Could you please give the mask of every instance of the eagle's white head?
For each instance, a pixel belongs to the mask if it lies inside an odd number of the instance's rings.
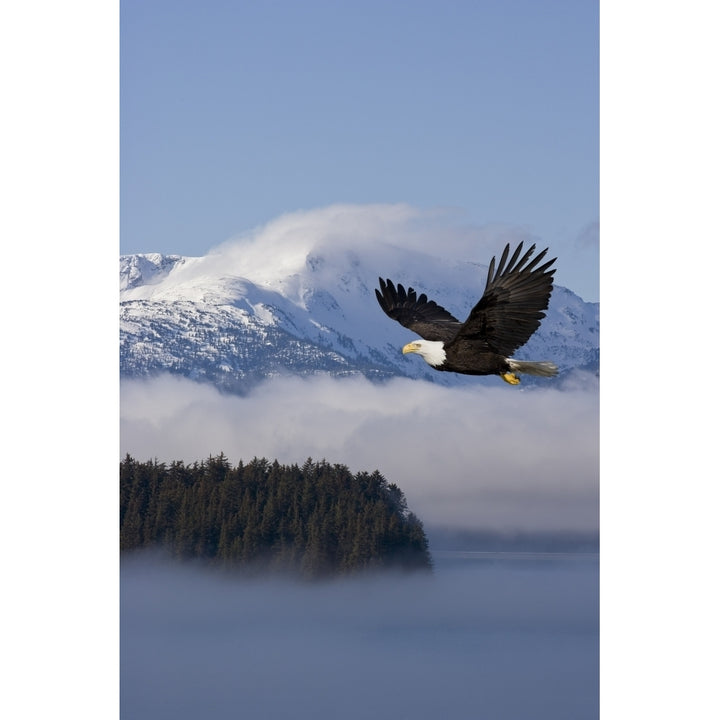
[[[403,354],[412,353],[417,353],[430,365],[437,368],[443,364],[446,358],[446,354],[444,348],[444,342],[440,341],[431,341],[419,339],[406,344],[402,349]]]

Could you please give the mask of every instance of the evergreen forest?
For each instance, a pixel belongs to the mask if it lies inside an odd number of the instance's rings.
[[[120,552],[156,547],[180,559],[200,559],[220,568],[250,572],[277,571],[296,573],[305,578],[314,579],[378,568],[429,570],[432,563],[422,523],[408,508],[402,491],[376,471],[352,473],[346,466],[308,460],[300,467],[257,458],[233,467],[223,454],[187,465],[178,460],[168,464],[155,461],[138,462],[128,454],[120,464]]]

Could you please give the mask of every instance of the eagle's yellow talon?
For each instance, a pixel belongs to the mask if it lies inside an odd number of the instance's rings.
[[[506,382],[512,385],[520,384],[520,380],[513,372],[508,372],[501,375],[501,378]]]

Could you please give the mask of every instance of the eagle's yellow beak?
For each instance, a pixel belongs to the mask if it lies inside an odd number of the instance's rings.
[[[402,348],[402,353],[404,354],[417,352],[417,345],[413,342],[411,342],[407,344]]]

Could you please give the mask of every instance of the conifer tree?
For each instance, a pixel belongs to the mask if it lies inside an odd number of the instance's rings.
[[[259,458],[232,468],[223,453],[188,466],[177,460],[167,465],[156,460],[140,463],[127,455],[120,465],[120,542],[122,552],[158,544],[179,558],[201,558],[228,568],[266,565],[272,568],[293,569],[310,578],[377,567],[431,568],[431,559],[421,521],[408,510],[404,495],[396,485],[388,483],[378,471],[352,474],[346,466],[308,459],[301,468],[296,465],[285,466]]]

